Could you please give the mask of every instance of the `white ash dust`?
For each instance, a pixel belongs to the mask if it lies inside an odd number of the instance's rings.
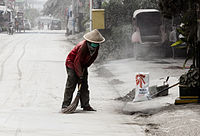
[[[111,73],[113,72],[111,72],[104,67],[98,66],[96,64],[96,68],[97,67],[95,71],[98,75],[99,77],[103,77],[107,78],[115,76]]]
[[[115,100],[123,101],[124,102],[128,102],[133,101],[133,100],[135,97],[135,88],[127,94],[125,96],[116,98]]]
[[[145,131],[147,136],[198,136],[200,132],[200,128],[199,130],[200,124],[200,105],[194,104],[188,104],[186,105],[170,105],[165,107],[159,112],[155,114],[148,114],[138,113],[133,115],[133,121],[136,122],[141,126],[145,126]]]

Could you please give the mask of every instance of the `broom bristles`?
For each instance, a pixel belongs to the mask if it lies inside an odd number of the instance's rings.
[[[75,111],[78,105],[80,97],[80,93],[79,90],[74,100],[66,109],[62,110],[63,113],[71,113]]]

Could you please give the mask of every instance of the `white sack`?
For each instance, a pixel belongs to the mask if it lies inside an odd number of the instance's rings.
[[[142,101],[149,100],[149,73],[145,73],[139,72],[141,73],[137,73],[136,76],[136,88],[135,97],[133,101],[134,102],[138,101]]]

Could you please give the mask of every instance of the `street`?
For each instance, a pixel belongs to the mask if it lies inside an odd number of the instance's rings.
[[[89,72],[89,85],[91,100],[91,105],[97,109],[97,112],[84,112],[79,106],[75,114],[64,114],[60,113],[61,104],[63,99],[64,89],[67,75],[65,69],[65,60],[67,55],[74,45],[67,41],[63,31],[31,31],[24,33],[19,33],[12,35],[0,34],[0,135],[3,136],[87,136],[109,136],[113,135],[118,136],[144,136],[144,128],[141,126],[131,124],[132,117],[121,113],[123,103],[112,99],[119,97],[119,95],[114,87],[105,80],[105,77],[99,76],[96,72],[96,67],[94,66],[90,67]]]
[[[200,136],[200,81],[200,56],[200,0],[183,0],[179,1],[157,0],[87,0],[0,0],[0,136]]]

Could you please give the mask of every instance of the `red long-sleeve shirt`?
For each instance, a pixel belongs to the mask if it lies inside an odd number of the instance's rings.
[[[83,75],[83,69],[89,67],[94,61],[97,58],[99,47],[96,47],[95,53],[91,56],[89,50],[87,46],[86,40],[84,40],[82,41],[75,46],[68,55],[66,61],[66,63],[65,63],[68,68],[74,69],[78,77],[84,76]]]

